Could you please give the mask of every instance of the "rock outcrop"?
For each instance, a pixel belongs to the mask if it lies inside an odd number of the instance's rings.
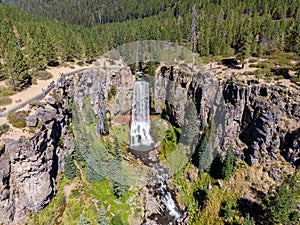
[[[216,147],[218,144],[218,151],[225,151],[231,145],[235,152],[235,155],[243,159],[250,165],[257,163],[263,163],[271,159],[277,159],[280,154],[290,163],[295,166],[300,165],[300,139],[299,130],[300,118],[299,114],[300,109],[298,89],[289,89],[255,80],[241,81],[235,80],[215,81],[212,72],[199,72],[193,75],[186,71],[178,67],[167,67],[163,66],[156,79],[156,94],[166,96],[163,100],[161,97],[153,96],[157,101],[155,106],[156,112],[162,113],[165,108],[165,112],[170,116],[172,122],[180,126],[184,125],[185,105],[189,100],[193,100],[199,116],[199,131],[203,130],[208,122],[213,119],[215,123],[218,140],[216,142]]]
[[[40,126],[31,138],[22,137],[18,140],[8,139],[1,140],[4,144],[0,152],[0,197],[0,221],[7,224],[11,223],[16,224],[22,223],[29,213],[39,211],[46,206],[57,191],[56,182],[57,175],[63,167],[65,154],[70,154],[73,150],[73,138],[69,135],[68,128],[68,119],[66,94],[63,89],[57,89],[55,95],[58,100],[56,104],[40,106],[36,109],[35,114],[28,117],[27,122],[28,126],[35,127],[39,121]]]

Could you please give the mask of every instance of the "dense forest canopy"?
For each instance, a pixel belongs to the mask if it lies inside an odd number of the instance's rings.
[[[10,4],[0,4],[0,10],[1,14],[0,51],[3,67],[8,66],[7,61],[10,55],[19,47],[18,52],[24,55],[23,59],[30,70],[38,61],[41,65],[36,66],[40,69],[44,68],[48,65],[55,65],[59,62],[78,60],[89,61],[110,49],[119,45],[139,40],[165,40],[191,46],[192,31],[191,27],[192,21],[192,8],[194,4],[197,15],[196,51],[201,56],[221,55],[226,56],[236,56],[243,61],[244,57],[271,54],[283,51],[299,53],[300,49],[300,8],[298,0],[276,0],[264,1],[260,0],[230,1],[221,0],[217,1],[205,0],[198,1],[194,0],[170,1],[146,1],[142,4],[135,0],[121,1],[115,1],[116,11],[110,9],[111,1],[106,2],[107,11],[103,11],[101,16],[103,24],[99,24],[88,28],[80,25],[84,19],[77,15],[86,15],[81,11],[86,9],[87,18],[91,18],[91,10],[99,7],[99,3],[95,1],[86,1],[82,0],[73,5],[68,1],[39,1],[39,4],[46,4],[45,8],[32,6],[32,10],[42,10],[36,14],[43,15],[43,10],[49,14],[44,16],[58,20],[65,20],[61,23],[27,13]],[[63,15],[57,10],[50,10],[46,7],[53,7],[60,4],[69,9],[64,11]],[[72,17],[77,17],[81,21],[72,21]],[[148,3],[154,7],[147,11]],[[32,4],[37,1],[20,1]],[[90,25],[95,23],[86,23]],[[12,42],[16,44],[8,44]]]
[[[42,0],[20,0],[17,5],[27,11],[45,17],[59,20],[69,24],[75,24],[91,26],[100,23],[120,22],[133,19],[142,18],[154,15],[173,7],[178,0],[144,0],[140,1],[136,0],[117,0],[113,1],[107,0],[74,0],[68,1],[62,0],[58,1],[50,0],[46,1]]]

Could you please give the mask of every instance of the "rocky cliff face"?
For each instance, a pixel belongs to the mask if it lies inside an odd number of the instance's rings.
[[[233,148],[236,156],[246,160],[250,165],[276,160],[282,156],[293,166],[300,166],[300,110],[299,89],[290,89],[251,80],[245,82],[228,80],[227,82],[214,81],[209,72],[202,72],[192,75],[189,70],[175,67],[163,67],[154,82],[155,88],[151,90],[155,101],[155,112],[160,113],[166,111],[173,123],[182,126],[185,122],[185,106],[187,102],[192,100],[199,115],[199,128],[201,132],[213,117],[216,125],[216,131],[219,137],[217,151],[225,151],[230,144]],[[45,104],[39,105],[27,119],[27,126],[32,127],[39,127],[31,138],[22,138],[18,140],[4,139],[0,155],[0,221],[6,223],[19,223],[25,219],[28,212],[37,212],[47,205],[56,192],[56,177],[63,167],[65,154],[71,153],[74,147],[73,138],[68,131],[69,120],[68,105],[68,98],[73,97],[79,109],[83,109],[88,99],[94,115],[98,118],[96,127],[98,135],[105,134],[105,123],[104,119],[106,114],[117,115],[130,113],[132,90],[134,80],[129,69],[124,68],[120,70],[99,70],[85,72],[77,77],[63,82],[61,88],[56,88],[51,97],[47,99]],[[106,97],[114,84],[117,91],[110,104],[106,105]],[[276,171],[270,170],[270,176],[277,180]]]
[[[298,132],[300,123],[299,110],[300,105],[297,93],[272,85],[255,83],[246,85],[238,82],[233,82],[226,85],[224,91],[224,98],[227,103],[229,116],[226,121],[228,130],[225,137],[229,140],[235,140],[238,144],[239,140],[247,146],[244,148],[239,148],[244,151],[240,153],[250,165],[263,162],[269,158],[273,159],[277,159],[278,154],[282,154],[287,161],[297,166],[299,165],[299,153],[300,141]]]
[[[162,67],[156,81],[156,87],[159,89],[171,89],[173,94],[169,93],[175,100],[161,101],[161,104],[156,104],[156,111],[161,113],[163,107],[167,107],[168,113],[172,118],[174,123],[180,126],[184,123],[184,106],[189,99],[194,100],[199,116],[199,129],[202,130],[210,119],[214,119],[219,138],[219,151],[224,151],[231,144],[237,156],[243,159],[249,164],[262,163],[282,156],[290,163],[295,166],[299,166],[300,162],[300,130],[299,126],[300,122],[299,109],[300,111],[299,88],[286,88],[262,82],[256,80],[240,81],[226,80],[228,81],[214,81],[214,76],[208,72],[202,72],[192,75],[177,67]],[[161,82],[161,77],[171,80],[172,84],[167,84]],[[181,97],[185,95],[185,99]]]
[[[73,147],[72,145],[73,141],[67,130],[68,122],[68,117],[66,112],[67,106],[67,101],[63,89],[59,89],[56,93],[57,101],[49,99],[52,104],[45,104],[37,108],[34,114],[27,120],[28,126],[36,126],[39,120],[40,127],[31,138],[21,137],[19,140],[7,139],[2,140],[4,144],[0,152],[0,162],[1,166],[0,171],[0,221],[7,223],[13,223],[17,224],[22,222],[26,217],[28,212],[35,212],[39,211],[47,205],[57,189],[55,180],[60,169],[63,169],[63,159],[65,154],[72,151]]]
[[[43,209],[50,201],[57,191],[57,175],[63,171],[65,154],[71,154],[74,149],[74,139],[69,130],[69,123],[73,108],[72,105],[76,105],[76,110],[83,110],[87,102],[91,108],[92,119],[97,118],[96,130],[99,135],[106,134],[105,121],[107,111],[106,106],[106,97],[112,86],[115,85],[117,89],[117,96],[113,103],[108,110],[113,114],[124,112],[129,112],[131,104],[131,91],[133,80],[130,70],[125,68],[120,70],[106,70],[100,69],[85,71],[70,78],[61,80],[59,87],[55,88],[51,94],[43,102],[29,108],[30,115],[26,120],[27,126],[36,131],[29,139],[24,137],[12,139],[2,138],[3,147],[0,151],[0,223],[18,224],[23,222],[29,213],[37,212]],[[124,92],[129,94],[124,96]],[[73,100],[75,104],[70,104]],[[124,102],[128,102],[127,106]]]

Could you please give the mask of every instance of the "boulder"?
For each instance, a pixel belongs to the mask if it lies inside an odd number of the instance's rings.
[[[26,118],[26,125],[29,127],[36,127],[38,122],[38,120],[36,116],[37,115],[33,115]]]

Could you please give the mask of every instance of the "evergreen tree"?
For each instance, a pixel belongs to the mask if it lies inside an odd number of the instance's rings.
[[[66,177],[66,178],[71,180],[71,179],[75,178],[78,172],[77,168],[74,163],[73,158],[71,155],[67,155],[65,158],[64,170],[64,174]]]
[[[110,134],[109,133],[109,126],[107,116],[105,113],[103,116],[103,121],[104,131],[104,135]]]
[[[161,153],[165,156],[163,157],[168,157],[170,153],[174,150],[175,150],[177,142],[177,138],[175,128],[172,126],[170,126],[166,132],[165,136],[161,143]]]
[[[117,138],[115,138],[114,149],[114,158],[110,165],[108,178],[109,177],[113,182],[114,192],[115,196],[119,198],[125,195],[128,189],[127,181],[126,179],[126,175],[122,170],[122,155],[120,146]]]
[[[115,86],[114,83],[111,87],[111,90],[110,91],[113,96],[115,96],[117,92],[116,84]]]
[[[89,225],[90,223],[87,217],[86,217],[82,214],[80,214],[80,218],[78,222],[77,221],[77,225]]]
[[[264,199],[266,207],[266,218],[270,224],[278,224],[291,225],[298,224],[297,221],[300,213],[296,211],[296,204],[299,199],[299,192],[300,188],[298,182],[293,182],[289,183],[285,180],[281,185],[277,187],[275,193],[271,189],[268,194]],[[293,191],[298,190],[295,192]],[[296,187],[293,186],[296,185]]]
[[[224,214],[224,218],[227,223],[231,223],[233,220],[233,215],[234,215],[232,207],[232,202],[229,200],[225,202],[225,206],[223,208]]]
[[[114,157],[117,162],[122,162],[122,154],[120,145],[118,140],[116,136],[114,143],[115,147],[114,145]]]
[[[251,217],[247,212],[247,214],[244,220],[243,225],[255,225],[255,221],[254,221],[253,217]]]
[[[223,179],[228,180],[231,176],[233,172],[234,166],[234,155],[231,147],[229,147],[227,151],[225,159],[223,164],[222,171],[222,175]]]
[[[250,47],[252,42],[251,37],[252,37],[250,33],[251,32],[241,31],[240,30],[239,38],[237,46],[236,55],[237,60],[239,60],[242,65],[242,69],[243,67],[244,69],[245,59],[250,56],[251,51]],[[248,29],[246,28],[241,28],[241,30],[244,29]]]
[[[197,119],[198,115],[197,113],[195,104],[192,102],[188,102],[185,108],[184,125],[182,129],[182,140],[183,144],[191,146],[191,149],[193,149],[195,145],[195,143],[199,136],[198,133]]]
[[[37,42],[30,38],[30,43],[28,47],[29,48],[28,52],[29,51],[28,57],[29,61],[29,66],[38,70],[42,70],[46,68],[47,61],[45,56],[44,56],[43,52]]]
[[[31,76],[29,75],[28,68],[29,68],[27,63],[17,43],[12,40],[12,41],[9,42],[8,47],[6,50],[5,58],[5,62],[3,66],[3,71],[6,78],[14,90],[20,90],[27,86],[31,84]]]
[[[211,147],[210,147],[206,137],[204,137],[200,144],[199,151],[199,169],[200,173],[204,172],[205,171],[209,171],[213,158]]]
[[[89,147],[86,145],[87,141],[82,137],[76,137],[74,147],[74,159],[78,162],[84,162],[85,160],[85,158],[87,154],[86,155],[86,151],[85,149]]]
[[[104,169],[103,156],[104,158],[102,151],[99,149],[98,149],[94,152],[89,153],[88,159],[87,170],[87,175],[86,175],[88,180],[97,181],[101,181],[106,177],[106,173]]]
[[[109,225],[108,221],[106,217],[106,211],[104,207],[101,207],[98,214],[98,225]]]

